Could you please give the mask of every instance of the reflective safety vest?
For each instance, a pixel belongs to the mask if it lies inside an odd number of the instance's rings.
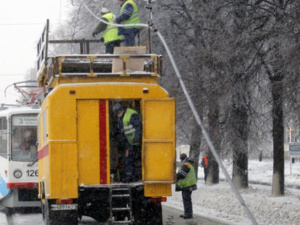
[[[136,131],[134,127],[130,123],[130,119],[133,114],[138,114],[135,110],[128,108],[127,107],[125,114],[123,118],[123,125],[124,131],[126,138],[130,144],[131,145],[135,144],[134,143],[134,139]]]
[[[118,36],[118,28],[115,26],[111,25],[107,25],[107,27],[103,34],[104,43],[106,43],[118,40],[122,40],[122,36]],[[113,23],[115,22],[111,19],[116,15],[112,13],[106,13],[106,14],[101,17],[107,19],[109,23]]]
[[[184,165],[188,166],[190,169],[189,173],[188,173],[184,179],[182,179],[178,180],[177,184],[179,188],[183,188],[190,187],[194,185],[196,185],[197,182],[195,172],[193,165],[187,162],[185,162]]]
[[[120,10],[120,14],[122,14],[124,11],[125,7],[127,4],[131,4],[133,7],[133,13],[132,15],[128,20],[122,21],[122,24],[133,24],[140,23],[140,21],[138,15],[138,9],[136,3],[132,0],[127,0],[122,6]],[[136,28],[140,28],[138,27],[133,26],[131,27],[122,27],[125,29]]]
[[[208,168],[208,157],[206,156],[203,157],[204,163],[204,168]]]

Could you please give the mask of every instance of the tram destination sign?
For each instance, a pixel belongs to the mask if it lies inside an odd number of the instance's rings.
[[[293,143],[289,143],[289,151],[290,157],[295,157],[300,158],[300,143],[296,143],[297,142]]]
[[[37,126],[37,117],[35,116],[13,116],[12,122],[13,126]]]

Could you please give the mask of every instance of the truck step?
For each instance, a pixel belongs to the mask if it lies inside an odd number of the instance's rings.
[[[112,188],[112,191],[125,191],[129,192],[129,188]]]
[[[113,194],[112,197],[130,197],[130,195],[128,194]]]
[[[124,207],[120,208],[112,208],[113,211],[128,211],[132,208],[128,207]]]
[[[113,221],[112,224],[131,224],[134,222],[132,221]]]

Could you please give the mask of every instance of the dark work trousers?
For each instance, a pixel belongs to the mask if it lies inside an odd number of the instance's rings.
[[[188,189],[184,190],[182,190],[182,194],[184,210],[184,215],[187,216],[192,216],[193,214],[192,201],[191,199],[192,191]]]
[[[134,28],[135,29],[125,29],[125,30],[122,34],[124,38],[124,46],[135,46],[135,38],[138,32],[138,29]]]
[[[125,149],[125,155],[124,159],[125,167],[125,178],[129,179],[133,179],[135,175],[134,157],[133,147],[131,146],[130,146]]]
[[[124,164],[125,162],[125,179],[129,179],[129,181],[136,181],[141,180],[141,150],[140,146],[130,146],[126,148],[125,153]]]
[[[134,157],[135,174],[136,177],[135,177],[137,181],[143,180],[142,179],[142,168],[141,164],[142,166],[141,159],[141,146],[131,146],[133,147]]]
[[[204,177],[205,183],[206,183],[208,172],[209,169],[204,167]]]
[[[119,40],[115,41],[109,42],[105,44],[106,48],[106,54],[113,54],[114,48],[115,47],[119,47],[121,42],[122,41]]]

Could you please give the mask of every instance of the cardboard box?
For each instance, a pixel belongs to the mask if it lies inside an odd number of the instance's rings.
[[[114,50],[114,54],[134,55],[145,54],[146,54],[146,47],[144,46],[134,46],[132,47],[115,47]],[[140,71],[144,71],[144,65],[145,59],[142,59],[132,58],[130,59],[125,59],[126,65],[126,72],[131,73],[131,72]],[[113,59],[112,72],[114,73],[123,72],[123,60],[121,59]]]

